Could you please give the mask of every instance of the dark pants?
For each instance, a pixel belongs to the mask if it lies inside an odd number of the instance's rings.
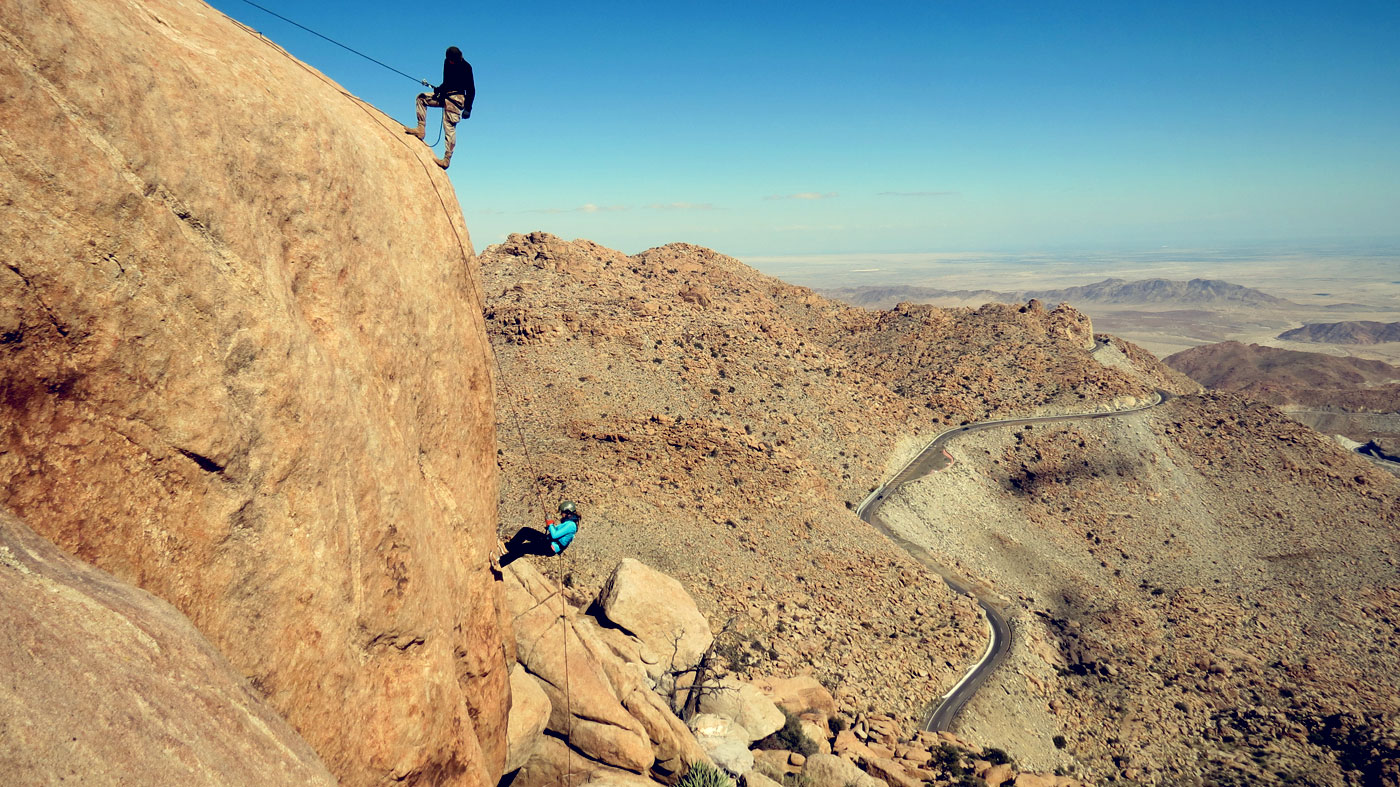
[[[546,533],[529,527],[522,527],[506,544],[506,552],[499,561],[500,566],[504,567],[518,558],[530,555],[547,557],[555,555],[551,540]]]

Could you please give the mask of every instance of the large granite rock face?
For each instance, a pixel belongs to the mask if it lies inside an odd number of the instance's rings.
[[[505,761],[509,643],[502,638],[501,594],[486,568],[495,532],[493,389],[468,234],[448,180],[390,119],[342,94],[310,68],[195,0],[29,0],[0,4],[0,451],[0,502],[64,549],[175,604],[312,746],[344,784],[413,783],[495,785]]]
[[[173,606],[61,552],[10,514],[0,511],[0,632],[0,725],[0,780],[7,784],[182,784],[334,785],[335,781],[310,747],[246,683],[219,653]]]

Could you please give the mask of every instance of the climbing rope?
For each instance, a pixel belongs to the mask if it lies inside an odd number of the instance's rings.
[[[538,484],[539,479],[511,389],[507,383],[498,357],[490,343],[488,334],[487,341],[497,374],[497,381],[505,391],[507,402],[531,477],[537,504],[543,512],[548,510]],[[565,740],[571,744],[572,730],[572,706],[569,667],[567,600],[563,593],[565,555],[561,554],[556,566],[557,593],[560,597],[560,618],[564,666],[564,689],[566,704],[566,721]],[[259,31],[236,20],[232,21],[350,100],[373,120],[412,151],[403,134],[395,133],[396,129],[386,125],[362,100],[344,90],[279,47]],[[469,265],[470,257],[436,181],[421,158],[417,157],[438,199],[444,215],[456,239],[463,265],[468,272],[476,307],[485,316],[484,294],[476,277],[472,276]],[[414,79],[395,69],[248,0],[243,1],[406,77]],[[572,780],[572,759],[566,750],[566,768],[562,787],[570,787]]]
[[[566,721],[565,740],[570,747],[572,743],[572,715],[568,637],[569,624],[567,617],[567,601],[563,593],[564,569],[564,556],[561,552],[556,563],[558,585],[560,594],[560,601],[561,637],[563,641],[564,679],[564,691],[566,702]],[[563,783],[563,787],[572,787],[572,759],[571,752],[566,749],[565,754],[566,774]]]
[[[312,29],[250,0],[241,0],[247,4],[265,12],[352,53],[395,73],[426,86],[430,85],[426,80],[414,77],[368,55],[339,42]]]
[[[403,133],[392,127],[399,124],[386,125],[381,117],[388,117],[381,112],[377,116],[367,103],[341,88],[329,79],[295,58],[256,29],[235,20],[230,20],[265,43],[335,91],[349,99],[379,126],[389,132],[391,136],[412,152],[413,149]],[[464,268],[468,269],[471,256],[467,251],[464,242],[448,209],[436,180],[421,157],[416,156],[436,195],[443,213],[458,245]],[[485,309],[484,296],[476,279],[469,274],[468,278],[477,307],[484,315]]]

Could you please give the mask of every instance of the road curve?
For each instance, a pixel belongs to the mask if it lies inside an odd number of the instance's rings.
[[[923,728],[930,731],[947,730],[957,715],[990,674],[1004,661],[1012,641],[1011,631],[1002,608],[990,588],[979,587],[940,564],[927,549],[906,539],[891,528],[879,517],[878,511],[885,501],[904,484],[945,468],[951,464],[951,456],[945,453],[947,443],[957,437],[973,432],[992,428],[1072,420],[1116,417],[1143,411],[1159,405],[1171,398],[1172,393],[1158,389],[1154,401],[1138,407],[1114,411],[993,420],[964,425],[938,434],[927,446],[888,481],[873,490],[857,509],[857,515],[911,555],[918,562],[941,577],[953,591],[972,597],[982,610],[990,629],[989,645],[984,655],[940,701],[925,721]]]

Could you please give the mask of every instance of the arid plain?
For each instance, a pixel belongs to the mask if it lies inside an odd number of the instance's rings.
[[[1025,297],[1116,279],[1133,282],[1160,280],[1183,282],[1198,279],[1227,282],[1264,293],[1283,303],[1200,298],[1185,300],[1143,290],[1135,301],[1127,292],[1102,300],[1075,298],[1072,305],[1092,318],[1095,328],[1130,340],[1162,357],[1202,344],[1230,341],[1400,363],[1400,342],[1366,345],[1342,345],[1278,340],[1278,333],[1307,324],[1366,320],[1384,322],[1400,321],[1400,250],[1338,248],[1301,251],[1281,248],[1235,249],[1162,249],[1149,252],[1094,252],[1011,254],[836,255],[745,258],[756,268],[786,281],[824,291],[880,291],[880,297],[860,300],[861,305],[886,308],[903,299],[941,306],[976,306],[991,300],[1024,301]],[[944,294],[917,297],[920,290],[939,290]],[[831,292],[853,303],[857,300]]]

